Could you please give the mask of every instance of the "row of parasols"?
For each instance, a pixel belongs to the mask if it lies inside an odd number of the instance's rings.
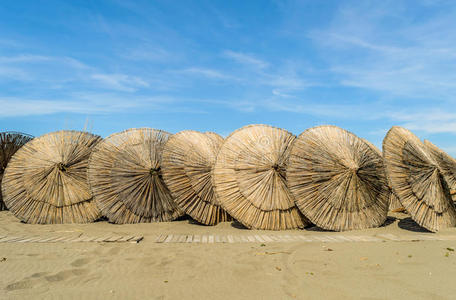
[[[324,229],[339,231],[380,227],[386,220],[389,208],[403,207],[419,225],[434,232],[443,228],[456,226],[456,212],[451,193],[456,190],[456,160],[429,142],[423,142],[408,130],[400,127],[392,127],[383,141],[383,153],[369,142],[343,129],[333,126],[320,126],[308,129],[297,137],[283,129],[265,125],[249,125],[234,131],[225,139],[215,133],[186,130],[172,135],[164,131],[149,128],[131,129],[111,135],[104,139],[91,133],[78,131],[58,131],[35,138],[23,134],[7,132],[0,134],[2,196],[0,206],[8,209],[23,222],[44,224],[93,222],[103,216],[113,223],[121,224],[130,223],[172,221],[186,214],[202,224],[211,225],[234,219],[251,229],[280,230],[301,228],[314,224]]]

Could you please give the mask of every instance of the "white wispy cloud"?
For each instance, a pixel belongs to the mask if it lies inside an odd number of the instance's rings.
[[[51,99],[27,99],[16,97],[0,97],[0,118],[39,115],[46,115],[58,113],[98,114],[129,111],[143,109],[165,111],[172,111],[180,107],[173,108],[169,107],[171,103],[179,102],[173,98],[166,96],[137,97],[134,99],[127,99],[114,94],[90,93],[80,93],[66,96],[65,100]]]
[[[22,55],[6,56],[0,56],[0,64],[23,63],[21,62],[31,62],[48,61],[54,59],[54,58],[48,56],[36,55],[24,54],[20,54]]]
[[[372,90],[395,96],[400,96],[422,98],[438,98],[446,100],[453,97],[456,91],[456,75],[452,66],[456,64],[456,20],[454,16],[455,8],[432,14],[422,22],[416,22],[412,19],[401,16],[404,8],[393,2],[385,2],[381,5],[371,4],[358,5],[352,4],[344,6],[336,16],[331,26],[325,29],[312,31],[308,34],[319,46],[330,65],[330,71],[339,75],[341,85]]]
[[[30,54],[16,54],[18,55],[0,56],[0,79],[5,78],[19,81],[36,82],[46,81],[53,82],[52,85],[57,85],[58,82],[67,81],[75,78],[75,70],[84,72],[89,71],[93,68],[74,58],[65,56],[53,56]],[[65,73],[65,77],[61,75]]]
[[[122,91],[129,92],[133,92],[142,87],[147,87],[150,85],[146,81],[138,77],[122,74],[92,74],[91,77],[92,79],[97,81],[104,87],[109,89]]]
[[[193,67],[174,71],[175,73],[186,74],[201,76],[209,78],[218,79],[231,79],[232,77],[221,72],[217,70],[205,68]]]
[[[253,55],[240,52],[236,52],[231,50],[227,50],[223,52],[224,56],[229,58],[241,64],[243,64],[253,66],[262,69],[266,68],[270,65],[268,63],[260,59]]]

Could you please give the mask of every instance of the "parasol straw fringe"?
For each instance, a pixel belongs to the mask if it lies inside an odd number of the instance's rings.
[[[87,166],[88,158],[92,149],[101,139],[100,137],[86,132],[64,130],[43,135],[30,141],[17,151],[7,166],[2,183],[2,190],[7,207],[20,219],[27,223],[49,224],[62,223],[85,223],[94,221],[100,216],[100,212],[94,203],[87,182]]]
[[[335,126],[318,126],[305,131],[294,141],[287,170],[287,177],[290,190],[295,197],[298,208],[311,222],[324,229],[337,231],[361,229],[381,226],[386,220],[390,194],[384,170],[382,157],[379,152],[368,143],[349,132]]]
[[[206,225],[214,225],[218,223],[230,220],[230,217],[222,208],[216,198],[213,190],[212,181],[212,170],[215,163],[216,156],[220,148],[224,141],[222,137],[214,133],[202,133],[190,130],[185,130],[171,136],[164,147],[162,168],[163,173],[163,177],[178,206],[195,220]]]
[[[387,175],[392,186],[394,193],[398,196],[400,201],[411,216],[413,220],[423,227],[431,231],[435,232],[443,228],[456,226],[456,211],[450,196],[450,192],[438,162],[428,147],[423,144],[413,133],[401,127],[394,126],[388,132],[383,142],[383,152]]]

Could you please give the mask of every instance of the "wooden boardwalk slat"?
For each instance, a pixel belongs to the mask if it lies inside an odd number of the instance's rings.
[[[282,240],[278,237],[280,236],[275,235],[271,235],[269,236],[273,241],[274,242],[279,242]]]
[[[125,235],[127,236],[123,236],[116,241],[119,242],[126,242],[135,236],[129,235]],[[161,235],[159,238],[163,239],[166,238],[166,235]]]
[[[163,235],[158,236],[156,240],[157,243],[163,243],[163,242],[166,238],[168,236],[161,234]]]
[[[252,243],[301,242],[330,243],[353,242],[370,242],[393,241],[412,241],[416,240],[427,241],[456,241],[456,235],[416,234],[398,235],[387,233],[374,236],[366,235],[354,235],[352,234],[344,235],[335,234],[309,234],[305,235],[291,234],[256,234],[248,235],[244,234],[236,235],[218,235],[208,234],[200,235],[164,234],[158,235],[155,240],[156,243],[201,243],[205,244],[222,243]],[[47,235],[43,236],[31,235],[0,235],[0,243],[66,243],[89,242],[127,242],[136,243],[142,240],[143,236],[108,234],[101,236],[88,236],[82,233],[78,235],[59,235],[51,236]]]
[[[234,243],[234,239],[232,235],[228,235],[227,237],[228,243]]]
[[[168,235],[164,241],[162,242],[167,243],[168,243],[172,240],[173,236],[174,235]]]
[[[272,240],[269,236],[265,235],[261,235],[262,239],[266,242],[273,242],[273,238]]]
[[[247,239],[251,242],[255,242],[255,238],[252,236],[247,236]]]
[[[243,242],[241,236],[239,236],[235,235],[234,237],[233,235],[234,243],[242,243]]]
[[[392,234],[378,234],[377,236],[383,239],[395,241],[400,241],[402,240],[398,237]]]
[[[126,238],[121,236],[112,236],[93,237],[81,235],[82,236],[72,236],[65,235],[61,236],[8,236],[1,239],[0,243],[65,243],[88,242],[113,242],[132,241],[137,242],[142,240],[143,236],[126,236],[127,240]]]
[[[327,236],[326,234],[325,238],[326,238],[331,242],[335,242],[337,243],[342,242],[342,241],[333,236]]]
[[[299,236],[299,240],[302,241],[308,242],[312,242],[312,239],[308,238],[310,237],[304,236]]]
[[[250,242],[248,238],[246,237],[248,236],[242,235],[240,236],[241,242],[247,243]]]
[[[212,235],[211,234],[208,238],[208,243],[214,243],[214,236]]]
[[[134,236],[134,237],[128,240],[128,242],[133,243],[138,243],[143,240],[144,237],[142,236]]]
[[[258,235],[254,235],[255,239],[259,242],[262,243],[266,242],[262,237]]]

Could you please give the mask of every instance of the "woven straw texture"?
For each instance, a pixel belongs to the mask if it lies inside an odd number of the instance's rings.
[[[383,151],[387,174],[394,191],[407,211],[419,225],[431,231],[435,232],[443,228],[456,226],[456,212],[451,198],[449,189],[444,179],[438,163],[427,147],[411,132],[403,128],[394,126],[390,129],[383,142]]]
[[[6,206],[21,220],[28,223],[50,224],[59,223],[85,223],[94,221],[99,217],[100,213],[93,201],[87,182],[87,171],[88,159],[93,148],[101,139],[100,137],[86,132],[72,131],[58,131],[41,136],[30,141],[17,151],[10,161],[6,169],[2,184],[3,195]]]
[[[399,200],[399,199],[395,194],[394,196],[394,192],[392,190],[391,185],[388,181],[388,186],[390,190],[389,203],[389,210],[392,211],[399,211],[403,209],[403,207]],[[379,148],[378,148],[367,140],[365,139],[362,140],[369,145],[373,150],[375,150],[380,157],[383,157],[383,155]]]
[[[287,173],[290,190],[296,200],[297,205],[303,214],[313,223],[324,229],[340,231],[377,227],[383,224],[387,216],[390,192],[384,170],[383,162],[378,150],[373,149],[370,145],[350,132],[334,126],[320,126],[306,130],[296,139],[291,152]]]
[[[110,222],[121,224],[128,223],[151,222],[171,221],[184,214],[174,201],[171,194],[163,180],[161,168],[163,148],[169,137],[169,133],[159,130],[146,128],[131,129],[118,133],[112,134],[96,147],[90,157],[88,174],[91,190],[97,205]]]
[[[450,190],[450,194],[451,194],[454,202],[456,199],[456,160],[441,149],[429,141],[424,139],[424,143],[428,148],[428,149],[434,157],[439,164],[439,168]]]
[[[16,151],[33,138],[32,136],[25,134],[17,132],[0,132],[0,187],[2,181],[3,175],[9,161]],[[6,210],[7,208],[2,199],[2,194],[0,191],[0,210]]]
[[[250,125],[237,130],[227,137],[218,154],[213,173],[213,178],[216,195],[222,206],[230,215],[248,228],[274,230],[280,230],[304,227],[307,223],[295,205],[293,196],[289,192],[286,180],[286,169],[291,145],[296,137],[285,130],[265,125]]]
[[[177,204],[186,213],[199,222],[206,225],[214,225],[220,222],[229,220],[229,216],[220,205],[215,196],[212,184],[212,171],[217,154],[224,141],[222,137],[213,133],[209,134],[188,130],[177,133],[170,137],[164,148],[162,168],[163,172],[163,177]]]

